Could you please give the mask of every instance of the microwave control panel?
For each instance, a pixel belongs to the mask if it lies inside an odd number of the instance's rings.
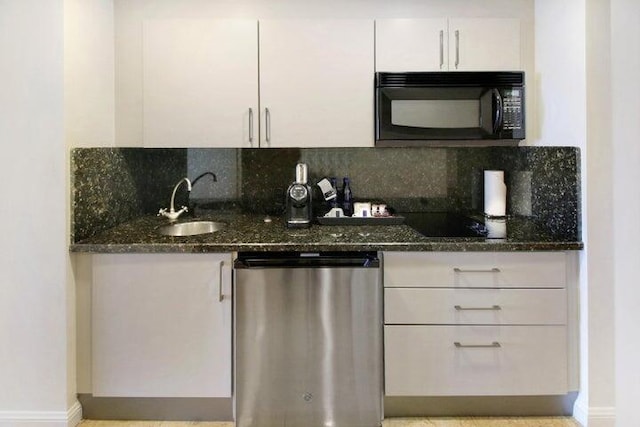
[[[523,124],[522,97],[522,89],[509,89],[511,90],[506,90],[502,93],[503,101],[503,130],[519,130],[523,128],[524,122]]]

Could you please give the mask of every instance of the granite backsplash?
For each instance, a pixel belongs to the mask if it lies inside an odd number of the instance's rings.
[[[177,193],[176,206],[187,205],[197,208],[233,205],[248,211],[267,214],[282,214],[286,189],[295,177],[295,163],[307,162],[312,185],[324,177],[349,177],[356,200],[383,200],[398,211],[461,211],[483,212],[483,169],[504,169],[508,192],[507,213],[537,219],[556,237],[576,241],[580,240],[580,151],[574,147],[416,147],[411,148],[342,148],[220,149],[77,148],[72,151],[72,242],[76,242],[135,217],[157,213],[159,208],[168,206],[172,188],[183,177],[195,178],[207,172],[215,173],[217,180],[205,176],[195,182],[189,200],[183,188]],[[318,191],[316,204],[321,205],[321,198]]]

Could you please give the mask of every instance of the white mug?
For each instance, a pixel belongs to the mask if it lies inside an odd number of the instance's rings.
[[[354,204],[354,212],[353,216],[356,217],[370,217],[371,215],[371,203],[365,202],[357,202],[355,203]]]

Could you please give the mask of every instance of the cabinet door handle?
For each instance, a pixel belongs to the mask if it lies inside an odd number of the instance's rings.
[[[495,268],[485,269],[463,269],[456,267],[452,270],[456,273],[497,273],[501,271],[499,268],[493,267]]]
[[[271,137],[271,127],[270,112],[268,108],[265,108],[265,139],[268,145],[270,143]]]
[[[223,287],[223,271],[224,261],[220,261],[219,264],[219,302],[221,302],[224,300]]]
[[[456,43],[455,41],[456,46],[455,61],[455,68],[458,69],[459,63],[459,51],[460,43],[459,30],[456,30],[455,33],[455,37]]]
[[[253,136],[254,138],[253,129],[253,112],[252,108],[249,108],[249,142],[252,143],[253,143]]]
[[[494,341],[490,344],[463,344],[459,342],[454,342],[455,347],[458,348],[500,348],[501,346],[499,342]]]
[[[440,69],[442,69],[444,64],[444,31],[442,30],[441,29],[439,33],[440,49],[440,57],[439,55],[440,63]]]
[[[497,311],[501,310],[501,306],[497,305],[493,305],[490,307],[463,307],[459,305],[454,305],[455,310],[460,311],[470,310],[485,311]]]

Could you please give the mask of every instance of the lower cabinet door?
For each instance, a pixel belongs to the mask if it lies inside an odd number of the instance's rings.
[[[385,329],[385,395],[390,396],[434,396],[543,395],[564,394],[568,392],[567,373],[567,339],[565,326],[457,326],[387,325]]]
[[[149,397],[231,397],[231,254],[106,254],[93,256],[92,319],[92,391],[94,396]]]

